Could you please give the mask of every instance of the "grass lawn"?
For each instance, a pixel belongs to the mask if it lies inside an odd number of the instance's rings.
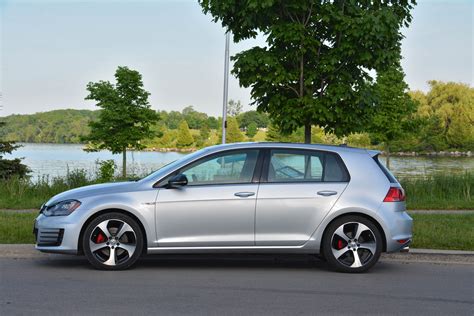
[[[427,178],[401,178],[399,179],[407,195],[407,208],[412,210],[415,209],[439,209],[443,210],[456,209],[474,209],[474,198],[471,196],[474,191],[474,173],[469,172],[458,174],[434,174]]]
[[[0,244],[15,244],[30,243],[34,243],[33,228],[34,219],[38,216],[38,212],[30,213],[17,213],[6,211],[0,210]]]
[[[474,214],[411,214],[414,221],[414,234],[413,243],[410,247],[417,248],[437,249],[456,250],[474,250]]]
[[[414,241],[412,245],[413,248],[444,249],[457,250],[474,250],[474,214],[413,214],[414,224]],[[38,213],[15,213],[7,211],[0,211],[0,243],[35,243],[32,232],[33,222]]]

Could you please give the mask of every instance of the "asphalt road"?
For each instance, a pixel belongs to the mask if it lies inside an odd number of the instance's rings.
[[[256,315],[339,314],[385,314],[474,315],[474,265],[455,264],[405,263],[383,260],[368,273],[356,275],[330,272],[324,263],[307,256],[286,257],[266,256],[168,256],[156,256],[142,260],[134,270],[118,272],[104,272],[93,270],[83,258],[60,256],[23,259],[0,258],[0,315],[37,314],[123,314]]]

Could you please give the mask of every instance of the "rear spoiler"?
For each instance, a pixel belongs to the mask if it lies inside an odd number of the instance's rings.
[[[372,157],[374,157],[382,153],[380,152],[382,151],[374,150],[367,150],[368,154]]]

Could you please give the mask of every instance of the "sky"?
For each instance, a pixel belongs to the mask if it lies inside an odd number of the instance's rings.
[[[192,104],[195,109],[216,116],[222,112],[225,34],[220,24],[212,22],[210,16],[204,14],[195,0],[0,0],[0,90],[2,94],[0,116],[40,112],[63,108],[94,109],[94,101],[85,101],[87,82],[103,80],[112,80],[117,66],[127,66],[142,73],[145,89],[151,93],[150,102],[153,108],[159,110],[180,110]],[[413,12],[413,21],[410,27],[402,30],[405,37],[402,43],[403,66],[410,89],[428,91],[428,80],[436,80],[462,82],[474,86],[473,44],[474,30],[473,20],[474,0],[419,0]],[[231,75],[229,83],[229,99],[240,100],[246,110],[252,109],[249,90],[239,87],[238,80]],[[231,42],[230,55],[265,42],[263,37],[236,44]]]

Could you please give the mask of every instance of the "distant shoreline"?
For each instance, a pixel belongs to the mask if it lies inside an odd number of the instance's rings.
[[[473,157],[473,151],[465,151],[447,150],[445,151],[419,152],[391,152],[390,155],[392,157]],[[195,147],[185,148],[178,148],[174,147],[170,148],[162,148],[150,147],[138,151],[151,152],[168,152],[185,153],[189,153],[194,152],[200,149]],[[36,144],[61,145],[74,145],[86,147],[86,144],[76,143],[31,143],[17,142],[18,145]],[[381,155],[386,157],[386,152],[381,149]],[[138,150],[126,150],[132,152]],[[371,148],[377,150],[376,148]]]

